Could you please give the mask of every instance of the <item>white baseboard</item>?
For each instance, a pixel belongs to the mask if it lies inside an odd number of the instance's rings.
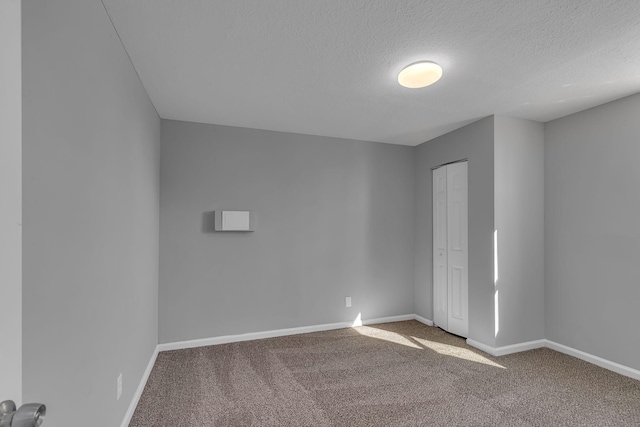
[[[602,358],[549,340],[546,340],[546,347],[554,350],[577,358],[612,371],[637,380],[640,380],[640,370],[628,367]]]
[[[419,322],[424,324],[428,326],[433,326],[434,324],[432,320],[430,320],[418,315],[414,315],[414,319]]]
[[[493,356],[501,356],[519,352],[526,351],[538,348],[546,347],[546,340],[543,339],[499,347],[492,347],[471,339],[467,339],[466,342],[471,346],[479,349]]]
[[[416,316],[413,314],[409,314],[405,315],[401,315],[379,318],[369,319],[362,321],[363,325],[369,325],[386,323],[390,323],[403,321],[414,320]]]
[[[570,347],[545,339],[527,342],[501,347],[492,347],[471,339],[467,339],[467,343],[471,346],[479,349],[493,356],[500,356],[545,347],[577,358],[636,380],[640,380],[640,370],[635,369]]]
[[[342,322],[291,328],[266,331],[223,336],[175,342],[159,344],[159,351],[167,351],[222,344],[245,341],[285,336],[347,328],[364,325],[368,325],[411,320],[417,318],[412,314],[387,317],[367,319],[363,320],[358,319],[353,322]]]
[[[142,394],[152,370],[159,352],[158,346],[157,345],[144,372],[137,389],[134,394],[127,411],[120,427],[128,427]]]
[[[339,323],[325,324],[301,327],[274,330],[258,332],[230,335],[199,339],[174,342],[159,344],[159,351],[167,351],[207,346],[246,341],[276,337],[300,334],[353,327],[352,322],[341,322]]]
[[[495,348],[469,338],[467,338],[466,341],[467,344],[480,350],[491,355],[493,355]]]

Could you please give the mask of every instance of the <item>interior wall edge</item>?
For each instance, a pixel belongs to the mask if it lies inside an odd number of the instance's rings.
[[[2,303],[0,310],[0,324],[3,330],[0,348],[0,365],[3,370],[0,376],[0,401],[11,399],[18,405],[22,404],[23,394],[23,290],[22,253],[23,245],[22,232],[23,217],[22,200],[23,196],[22,183],[23,164],[22,147],[22,103],[21,0],[1,0],[0,5],[0,194],[0,293]]]

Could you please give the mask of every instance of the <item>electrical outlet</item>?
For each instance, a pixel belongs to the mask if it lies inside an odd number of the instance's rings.
[[[351,296],[350,298],[349,296],[345,298],[345,304],[347,308],[352,306]]]
[[[121,397],[122,393],[122,374],[121,372],[117,378],[117,399],[118,401]]]

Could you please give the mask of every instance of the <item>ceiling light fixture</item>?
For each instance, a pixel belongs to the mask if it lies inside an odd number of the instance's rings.
[[[408,88],[421,88],[431,85],[439,80],[442,75],[442,67],[434,62],[424,61],[420,61],[412,64],[404,68],[398,75],[398,81],[401,86]]]

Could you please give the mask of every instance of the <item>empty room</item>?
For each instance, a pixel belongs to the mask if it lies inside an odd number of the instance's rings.
[[[640,143],[640,3],[636,0],[263,0],[1,0],[0,5],[0,275],[2,341],[0,347],[0,427],[311,426],[640,426]]]

